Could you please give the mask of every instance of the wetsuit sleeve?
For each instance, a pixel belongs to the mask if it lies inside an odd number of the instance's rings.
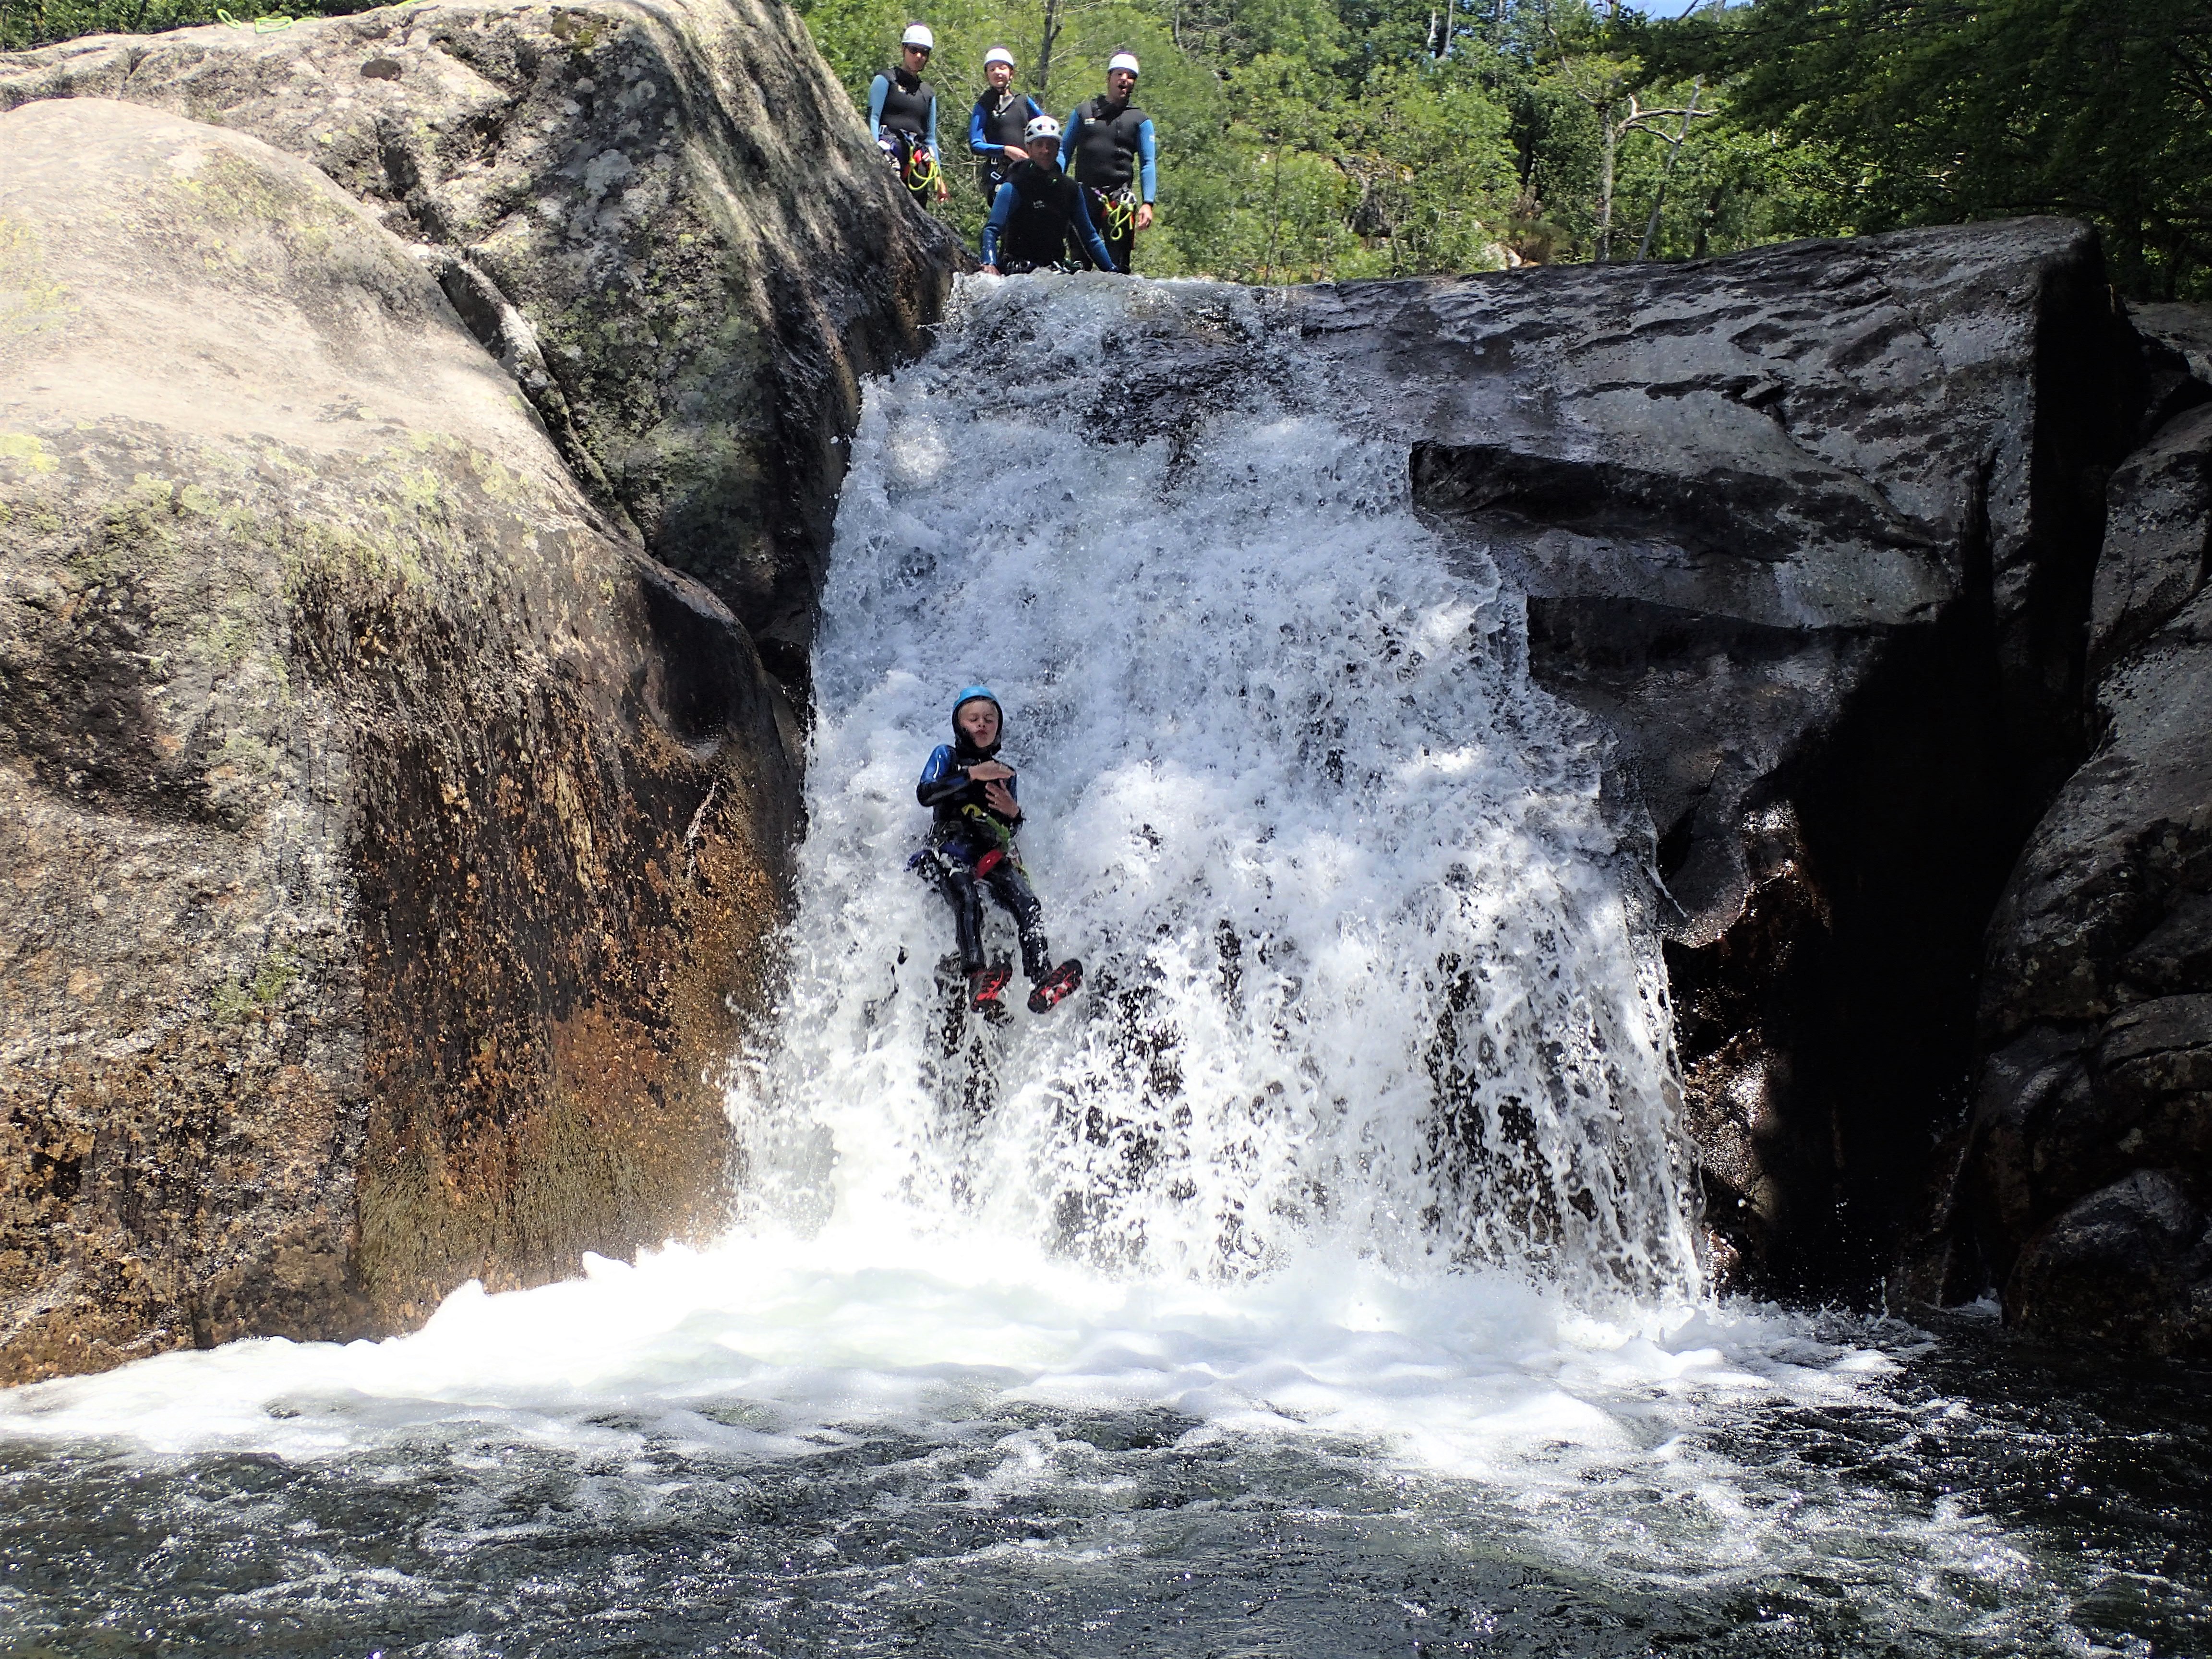
[[[963,770],[955,767],[951,745],[939,745],[933,750],[922,773],[917,787],[917,799],[921,805],[933,808],[967,787],[969,781]]]
[[[980,156],[987,156],[996,154],[999,147],[988,142],[985,129],[985,114],[983,100],[979,98],[973,107],[969,131],[969,141],[971,153]]]
[[[1157,181],[1157,152],[1155,131],[1152,122],[1148,118],[1140,124],[1138,137],[1138,148],[1140,164],[1141,192],[1143,203],[1152,204],[1155,198]]]
[[[981,263],[995,266],[1001,237],[1016,207],[1018,192],[1011,181],[1000,184],[994,198],[991,211],[982,233],[981,248]]]
[[[1060,153],[1060,164],[1064,171],[1071,167],[1076,147],[1081,123],[1081,110],[1079,106],[1071,112],[1064,125]]]
[[[1097,269],[1110,273],[1117,271],[1119,268],[1088,210],[1086,192],[1078,190],[1074,198],[1074,216],[1081,243],[1086,254]]]
[[[872,80],[869,92],[868,112],[869,131],[872,137],[880,136],[883,109],[888,94],[889,82],[887,76],[879,74]]]

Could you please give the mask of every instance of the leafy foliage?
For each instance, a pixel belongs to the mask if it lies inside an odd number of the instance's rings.
[[[967,161],[964,133],[986,48],[1004,43],[1016,53],[1024,85],[1059,117],[1102,87],[1107,56],[1128,48],[1144,61],[1138,100],[1153,115],[1161,141],[1160,219],[1138,243],[1141,270],[1276,282],[1486,269],[1527,261],[1696,257],[1778,240],[2045,210],[2089,217],[2103,229],[2118,283],[2134,295],[2212,298],[2212,7],[2201,0],[1703,0],[1688,16],[1652,20],[1609,0],[793,0],[857,105],[918,8],[939,41],[932,66],[952,198],[941,210],[974,242],[987,210]],[[214,20],[211,0],[0,0],[0,47],[19,47],[100,30],[143,31]],[[301,13],[359,10],[361,0],[312,0]],[[230,15],[246,22],[276,0],[236,0]]]
[[[1831,159],[1830,210],[1848,226],[1868,229],[2035,212],[2075,214],[2100,226],[2117,283],[2136,295],[2212,297],[2212,7],[2199,0],[1762,0],[1756,6],[1660,25],[1626,24],[1621,33],[1662,73],[1700,68],[1728,78],[1737,131],[1770,133]]]

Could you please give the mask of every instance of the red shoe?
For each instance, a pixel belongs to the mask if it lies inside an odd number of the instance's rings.
[[[1004,964],[977,970],[968,975],[971,1006],[979,1011],[1003,1010],[1002,994],[1011,978],[1011,968]]]
[[[1037,982],[1028,998],[1028,1007],[1032,1013],[1043,1014],[1080,988],[1082,969],[1079,961],[1070,959]]]

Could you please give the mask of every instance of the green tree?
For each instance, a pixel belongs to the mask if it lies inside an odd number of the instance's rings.
[[[1846,222],[1864,230],[2036,212],[2077,214],[2100,226],[2115,279],[2126,292],[2166,297],[2212,295],[2212,9],[2198,0],[1761,0],[1755,5],[1661,23],[1623,20],[1621,33],[1656,74],[1703,71],[1727,78],[1732,122],[1744,133],[1764,131],[1831,158],[1849,183]]]

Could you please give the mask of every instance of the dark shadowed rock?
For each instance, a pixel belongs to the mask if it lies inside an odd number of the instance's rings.
[[[2212,1326],[2147,1244],[2096,1255],[2084,1239],[2151,1237],[2121,1227],[2103,1190],[2130,1170],[2154,1169],[2197,1205],[2212,1196],[2212,597],[2204,587],[2212,530],[2212,391],[2185,374],[2181,352],[2206,343],[2201,309],[2146,307],[2136,320],[2154,338],[2154,390],[2164,377],[2173,413],[2112,476],[2106,538],[2096,574],[2088,654],[2099,735],[2094,752],[2058,793],[2025,846],[1988,929],[1979,1022],[1995,1053],[1984,1067],[1978,1111],[1941,1254],[1950,1252],[1942,1294],[1972,1295],[1977,1280],[2005,1285],[2007,1317],[2048,1335],[2060,1330],[2093,1273],[2068,1264],[2096,1259],[2119,1312],[2094,1328],[2113,1343],[2160,1352],[2212,1352]],[[2043,1049],[2075,1053],[2063,1114],[2048,1112],[2009,1055]]]
[[[795,817],[795,767],[778,732],[780,700],[728,610],[701,586],[645,559],[580,493],[512,381],[470,336],[418,259],[319,172],[252,138],[137,106],[82,98],[0,116],[0,835],[6,1046],[0,1053],[0,1381],[95,1368],[166,1348],[254,1334],[345,1338],[408,1326],[470,1276],[510,1286],[571,1272],[581,1250],[619,1255],[716,1225],[734,1152],[712,1071],[759,1000]]]
[[[2070,1345],[2184,1355],[2212,1351],[2212,1242],[2206,1238],[2204,1215],[2183,1180],[2166,1170],[2140,1170],[2078,1200],[2028,1243],[2008,1285],[2005,1297],[2008,1317],[2033,1337]]]
[[[802,686],[842,452],[858,411],[858,378],[911,354],[944,298],[958,251],[949,233],[909,204],[791,9],[769,0],[590,0],[553,7],[493,1],[385,9],[264,33],[214,27],[149,37],[99,37],[0,58],[0,111],[34,100],[82,94],[129,100],[253,135],[318,167],[425,252],[457,312],[515,376],[577,477],[617,525],[634,526],[657,558],[696,576],[731,606],[785,681]]]
[[[2109,489],[2106,536],[2095,574],[2089,655],[2090,672],[2099,675],[2186,605],[2203,584],[2212,553],[2212,403],[2185,410],[2166,424],[2117,471]]]
[[[1284,306],[1312,344],[1387,397],[1411,444],[1415,501],[1446,532],[1485,550],[1528,594],[1531,672],[1612,732],[1626,824],[1648,809],[1672,914],[1668,957],[1692,1124],[1704,1150],[1711,1214],[1765,1286],[1806,1291],[1862,1281],[1929,1161],[1941,1101],[1957,1102],[1972,1063],[1972,985],[1981,929],[2014,848],[2086,745],[2081,649],[2109,470],[2133,441],[2144,395],[2139,350],[2112,306],[2094,235],[2075,223],[2033,220],[1774,248],[1692,264],[1564,269],[1443,282],[1357,284],[1291,293]]]
[[[2206,384],[2209,392],[2212,392],[2212,306],[2182,302],[2142,303],[2130,307],[2130,319],[2136,331],[2147,340],[2173,354],[2196,379]]]

